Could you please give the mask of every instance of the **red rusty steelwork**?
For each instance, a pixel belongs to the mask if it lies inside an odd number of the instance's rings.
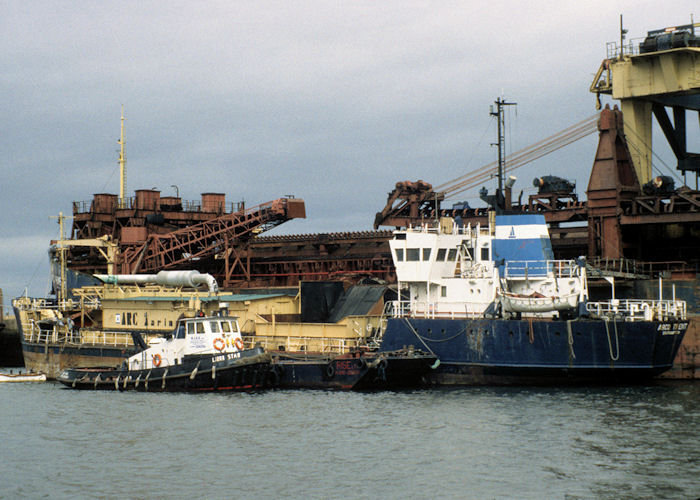
[[[257,237],[258,233],[287,219],[305,216],[303,200],[283,199],[242,212],[243,206],[225,208],[223,195],[211,193],[202,194],[202,203],[184,202],[178,197],[160,197],[157,191],[142,190],[124,206],[117,206],[117,195],[96,194],[89,211],[79,204],[74,204],[73,238],[92,238],[108,234],[118,241],[123,255],[122,272],[189,267],[214,274],[223,286],[292,285],[300,280],[344,277],[349,280],[371,277],[391,282],[395,278],[387,241],[393,236],[389,231]],[[586,255],[591,259],[679,262],[686,270],[698,267],[700,240],[700,192],[682,188],[667,194],[642,195],[630,162],[619,110],[604,109],[599,119],[599,142],[588,188],[588,202],[579,200],[574,193],[548,192],[531,195],[524,203],[519,199],[510,209],[515,212],[542,213],[549,224],[554,252],[559,259]],[[488,223],[488,209],[457,205],[449,209],[439,207],[444,197],[425,181],[409,182],[398,182],[374,223],[400,227],[416,225],[439,216],[460,217],[464,223]],[[71,269],[87,272],[104,272],[104,260],[92,249],[71,249]],[[281,205],[286,205],[286,215],[281,215]]]
[[[246,245],[252,237],[290,219],[306,217],[304,201],[300,199],[282,198],[246,210],[242,203],[232,204],[228,211],[225,202],[225,195],[218,193],[203,193],[201,202],[184,202],[178,197],[161,197],[158,190],[137,190],[135,198],[119,201],[116,195],[95,193],[93,203],[74,202],[72,238],[77,239],[96,238],[107,234],[119,243],[118,269],[121,273],[144,272],[177,268],[197,268],[205,272],[220,265],[224,281],[235,271],[248,276],[250,263]],[[106,272],[105,260],[92,248],[71,247],[68,257],[69,268],[88,273]]]
[[[322,234],[274,236],[258,237],[251,241],[251,267],[250,286],[292,286],[303,280],[339,279],[351,283],[365,278],[392,282],[396,279],[388,242],[393,235],[392,231],[365,231]]]
[[[620,219],[623,204],[632,200],[640,194],[641,188],[632,164],[624,135],[622,113],[615,107],[612,111],[608,105],[601,113],[599,123],[599,142],[587,190],[588,225],[589,229],[588,255],[614,259],[625,257]]]
[[[226,279],[238,268],[245,277],[249,276],[249,260],[243,262],[236,247],[244,244],[257,233],[267,230],[289,220],[290,210],[298,216],[303,214],[303,200],[282,198],[241,211],[227,214],[164,234],[151,233],[141,245],[123,248],[121,255],[120,273],[152,272],[163,269],[175,269],[189,266],[204,258],[222,256],[226,263]]]
[[[390,192],[385,207],[375,215],[374,230],[378,229],[381,225],[388,226],[405,227],[430,213],[434,216],[435,210],[439,210],[440,203],[444,198],[444,193],[433,192],[432,185],[420,180],[415,182],[405,181],[396,183],[395,189]]]

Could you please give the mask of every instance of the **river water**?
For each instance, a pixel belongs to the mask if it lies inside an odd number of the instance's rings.
[[[0,384],[0,498],[201,498],[570,498],[700,498],[700,383],[684,383],[624,388],[468,388],[391,392],[272,391],[255,393],[198,394],[154,394],[74,391],[51,382],[28,384]]]

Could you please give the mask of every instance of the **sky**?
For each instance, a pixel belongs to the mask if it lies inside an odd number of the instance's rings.
[[[72,214],[72,201],[90,201],[94,193],[119,193],[118,144],[122,104],[126,115],[127,195],[138,189],[158,188],[162,195],[197,201],[205,192],[224,192],[228,201],[244,201],[250,206],[290,195],[305,199],[307,219],[289,221],[268,234],[299,234],[368,230],[397,181],[422,179],[437,186],[495,160],[496,127],[488,108],[499,95],[518,105],[507,111],[507,152],[517,151],[595,114],[595,96],[587,91],[610,42],[619,39],[620,14],[630,38],[643,38],[648,30],[690,22],[690,15],[700,16],[697,1],[520,1],[505,0],[479,1],[125,1],[75,2],[4,0],[0,2],[0,172],[0,281],[5,303],[24,292],[40,297],[48,294],[48,244],[59,236],[57,213]],[[578,193],[584,194],[598,139],[593,135],[519,170],[517,189],[529,190],[534,176],[552,174],[576,180]],[[476,191],[459,198],[477,201]]]

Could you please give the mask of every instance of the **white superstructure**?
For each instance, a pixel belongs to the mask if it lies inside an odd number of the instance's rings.
[[[179,321],[175,330],[171,336],[155,338],[150,341],[147,349],[132,356],[128,360],[128,370],[154,369],[163,366],[173,366],[182,363],[185,355],[221,355],[230,358],[244,349],[244,344],[242,339],[238,322],[236,317],[220,316],[205,316],[193,318],[184,318]]]
[[[522,313],[537,316],[553,316],[560,311],[574,309],[587,298],[585,267],[574,261],[553,260],[545,220],[527,216],[519,222],[511,217],[504,217],[502,225],[496,225],[493,232],[478,226],[457,226],[451,218],[443,218],[438,226],[425,225],[396,232],[390,246],[396,269],[400,293],[405,294],[408,288],[408,297],[402,295],[395,306],[400,313],[421,317],[480,317],[487,313],[503,312],[505,316]],[[514,260],[513,257],[527,257],[522,260]]]

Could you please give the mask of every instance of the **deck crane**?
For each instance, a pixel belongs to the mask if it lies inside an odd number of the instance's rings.
[[[479,186],[498,174],[499,162],[494,161],[459,177],[435,187],[424,181],[412,182],[408,181],[397,183],[395,189],[389,193],[386,206],[375,217],[374,228],[385,226],[405,227],[425,219],[435,218],[435,213],[439,211],[441,202]],[[594,133],[597,129],[598,114],[595,114],[555,134],[505,157],[503,174],[508,174],[529,163]]]

